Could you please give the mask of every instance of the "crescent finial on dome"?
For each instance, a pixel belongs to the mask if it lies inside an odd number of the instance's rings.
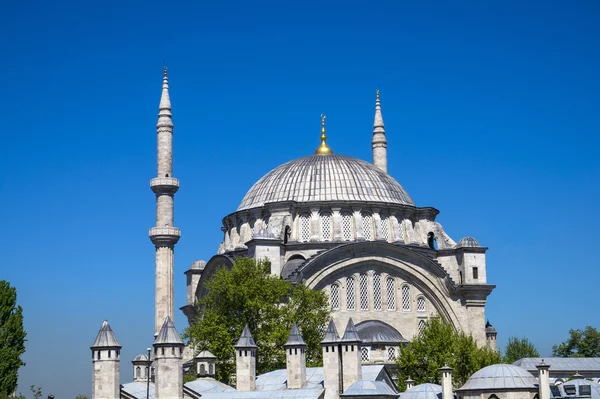
[[[333,153],[332,149],[328,146],[326,142],[327,138],[326,134],[325,123],[326,115],[322,114],[320,115],[321,119],[321,126],[322,124],[321,133],[321,143],[319,147],[315,150],[314,154],[319,155],[329,155],[333,154]]]

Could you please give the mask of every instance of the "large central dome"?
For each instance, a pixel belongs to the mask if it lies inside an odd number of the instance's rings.
[[[238,211],[264,206],[267,203],[293,201],[302,203],[331,201],[336,202],[348,201],[375,202],[409,205],[414,205],[413,201],[400,184],[389,175],[372,164],[352,157],[337,155],[314,155],[293,160],[273,169],[252,186],[239,205]]]

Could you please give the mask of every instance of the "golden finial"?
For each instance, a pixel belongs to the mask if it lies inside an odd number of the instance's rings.
[[[321,133],[321,143],[319,147],[315,150],[315,154],[320,155],[328,155],[333,154],[333,152],[331,148],[327,146],[326,140],[327,140],[325,125],[325,123],[326,115],[320,114],[321,120],[321,126],[322,124]]]

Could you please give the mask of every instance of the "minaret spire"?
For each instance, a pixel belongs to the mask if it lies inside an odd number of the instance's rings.
[[[387,173],[387,142],[382,114],[381,112],[380,95],[379,89],[376,90],[376,102],[375,109],[374,126],[372,142],[373,160],[373,164],[383,171]]]
[[[151,228],[149,232],[150,238],[156,247],[156,273],[155,310],[155,328],[154,335],[156,336],[160,330],[164,320],[168,317],[174,321],[174,247],[180,237],[180,230],[174,226],[174,195],[179,187],[179,180],[172,177],[172,147],[173,126],[167,72],[166,66],[163,72],[162,92],[159,107],[157,130],[157,177],[151,180],[150,185],[152,190],[156,195],[156,227]]]

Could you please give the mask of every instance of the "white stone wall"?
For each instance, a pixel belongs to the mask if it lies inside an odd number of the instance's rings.
[[[252,391],[256,390],[256,349],[236,349],[236,389],[241,392]]]
[[[104,349],[100,350],[93,350],[93,365],[92,388],[92,399],[120,399],[120,351],[113,349]]]
[[[340,367],[341,353],[339,352],[339,348],[337,344],[333,344],[329,345],[323,345],[323,359],[324,379],[323,383],[325,390],[324,399],[339,399],[340,377]]]
[[[342,366],[343,374],[343,390],[346,391],[353,383],[362,379],[362,374],[360,345],[356,343],[340,343],[340,345],[342,356],[343,368]]]
[[[183,373],[181,351],[183,348],[166,346],[155,348],[155,390],[157,399],[181,399],[183,396]]]
[[[287,347],[286,352],[287,384],[287,388],[292,389],[299,389],[303,387],[306,381],[306,372],[305,347]]]

